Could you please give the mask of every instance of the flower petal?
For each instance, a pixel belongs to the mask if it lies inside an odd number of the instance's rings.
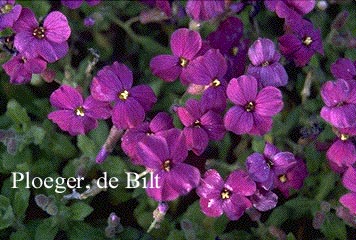
[[[266,160],[265,160],[263,155],[259,153],[254,153],[247,157],[246,162],[246,168],[252,179],[257,182],[263,182],[267,180],[269,176],[270,172],[270,168],[267,164]]]
[[[150,64],[150,68],[153,74],[154,75],[158,77],[167,82],[172,82],[176,80],[180,75],[182,71],[182,67],[179,64],[179,59],[177,56],[167,55],[158,55],[151,59]]]
[[[197,189],[196,191],[198,195],[202,198],[210,198],[208,199],[215,198],[221,198],[220,194],[223,189],[224,185],[224,181],[221,177],[219,173],[214,169],[209,169],[211,170],[206,171],[203,178],[201,180],[200,185]]]
[[[232,78],[227,87],[227,95],[230,100],[234,103],[238,105],[244,106],[246,104],[251,101],[254,102],[256,98],[257,92],[257,81],[254,77],[246,75],[243,75],[238,78]]]
[[[62,86],[53,92],[50,97],[50,101],[53,106],[59,109],[66,109],[71,110],[73,114],[74,116],[74,114],[73,110],[77,108],[78,107],[83,105],[83,99],[80,93],[74,88],[70,86],[66,85],[62,85]]]
[[[251,131],[254,122],[252,114],[245,111],[242,107],[235,106],[231,108],[230,108],[226,114],[224,118],[224,124],[226,129],[240,135],[248,132]]]
[[[84,102],[83,106],[85,110],[85,114],[90,117],[96,119],[107,119],[111,117],[111,109],[110,105],[106,102],[99,101],[95,99],[91,96],[89,96]]]
[[[346,188],[351,191],[356,192],[356,168],[350,166],[344,174],[342,179],[342,183],[345,187]]]
[[[232,188],[233,194],[240,194],[244,196],[250,196],[254,194],[256,190],[256,184],[245,171],[241,170],[234,170],[229,176],[226,181],[225,186],[228,186],[228,189]]]
[[[170,45],[172,50],[172,51],[175,56],[182,57],[186,58],[188,60],[192,60],[196,54],[197,54],[200,49],[202,45],[202,40],[200,35],[198,32],[190,30],[186,28],[182,28],[177,30],[171,35]]]
[[[356,193],[352,192],[353,193],[348,193],[342,196],[339,200],[340,203],[347,208],[348,208],[351,214],[356,214]]]
[[[153,106],[156,103],[157,99],[153,91],[150,86],[144,85],[138,85],[140,86],[136,86],[130,89],[129,93],[135,100],[139,102],[146,112],[150,110]]]
[[[44,26],[45,30],[45,37],[51,41],[53,42],[60,43],[64,42],[64,41],[68,40],[69,37],[71,33],[71,30],[69,26],[68,21],[65,15],[58,11],[53,11],[45,18],[43,26]]]
[[[145,117],[145,112],[142,106],[133,98],[129,97],[127,100],[123,101],[117,101],[116,105],[114,107],[112,115],[112,120],[114,125],[119,129],[125,129],[134,127],[143,122]]]
[[[183,131],[186,139],[186,143],[189,150],[190,148],[196,155],[200,156],[205,150],[208,145],[209,140],[207,132],[203,129],[199,127],[193,127],[185,127]]]
[[[283,107],[282,94],[280,90],[274,87],[270,86],[264,88],[258,93],[255,104],[255,112],[260,115],[262,116],[266,116],[270,117],[275,115],[282,110]]]

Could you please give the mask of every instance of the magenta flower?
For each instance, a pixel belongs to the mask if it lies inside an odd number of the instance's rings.
[[[4,30],[4,29],[13,27],[14,22],[19,18],[22,8],[22,6],[18,4],[15,5],[15,0],[0,0],[0,31]]]
[[[326,154],[329,164],[333,171],[338,173],[342,173],[346,171],[348,167],[352,166],[356,161],[356,147],[352,140],[352,136],[356,136],[356,127],[353,129],[338,129],[338,134],[339,138],[330,146]]]
[[[177,107],[177,114],[179,118],[185,127],[184,127],[183,131],[186,138],[186,142],[188,149],[190,149],[197,155],[201,155],[204,151],[208,145],[209,139],[214,140],[221,140],[225,133],[225,129],[223,123],[223,119],[221,115],[212,110],[208,108],[200,102],[194,99],[189,99],[186,103],[185,107]]]
[[[94,98],[90,96],[84,100],[79,92],[74,88],[66,85],[62,85],[61,87],[53,92],[50,97],[50,102],[57,110],[49,114],[48,118],[58,125],[63,131],[67,131],[70,135],[74,136],[80,134],[85,134],[91,130],[97,127],[98,124],[97,119],[108,119],[111,115],[111,109],[109,104],[95,100]]]
[[[276,175],[274,177],[274,186],[280,190],[286,199],[287,198],[289,197],[290,191],[292,189],[298,190],[302,187],[304,183],[304,179],[306,178],[308,174],[306,164],[300,159],[296,158],[296,162],[294,166],[285,173],[284,174]]]
[[[128,129],[125,133],[122,138],[121,146],[123,151],[128,155],[133,163],[137,165],[144,165],[137,156],[137,146],[138,142],[149,141],[145,139],[149,139],[164,131],[174,128],[173,119],[166,113],[160,112],[149,122],[144,122],[133,128]]]
[[[110,66],[106,66],[101,70],[97,74],[93,79],[91,86],[91,93],[94,98],[100,101],[107,102],[114,102],[112,117],[113,124],[119,129],[125,129],[134,127],[143,122],[145,117],[145,112],[149,111],[157,100],[153,91],[148,85],[141,85],[132,87],[133,81],[133,76],[131,71],[126,65],[115,62]]]
[[[286,18],[290,17],[290,15],[298,14],[302,16],[310,12],[314,9],[315,5],[315,0],[305,0],[301,1],[289,0],[265,0],[264,3],[267,9],[271,11],[276,13],[280,18]]]
[[[346,81],[342,79],[339,79],[335,81],[329,81],[325,83],[322,87],[321,91],[321,95],[323,100],[326,105],[321,109],[320,116],[326,121],[332,125],[338,128],[347,128],[351,127],[356,126],[356,84],[350,81]]]
[[[79,8],[84,1],[84,0],[61,0],[61,3],[65,6],[66,6],[71,9],[74,9]],[[94,6],[100,3],[101,0],[85,0],[88,4],[88,5],[93,6]]]
[[[224,12],[225,8],[225,4],[224,0],[211,0],[207,1],[201,0],[188,0],[186,6],[186,11],[189,16],[195,21],[199,22],[202,21],[206,21],[214,18]]]
[[[248,51],[248,55],[250,60],[252,64],[248,65],[247,74],[254,76],[259,82],[262,87],[269,86],[273,86],[277,87],[286,85],[288,81],[288,76],[283,66],[278,62],[280,59],[280,55],[275,49],[274,43],[270,39],[264,38],[260,38],[255,41]]]
[[[164,81],[171,82],[175,80],[180,76],[182,83],[186,84],[190,81],[186,75],[186,70],[189,65],[190,61],[194,59],[201,48],[202,44],[202,40],[199,33],[185,28],[177,29],[171,36],[170,44],[173,55],[160,55],[156,56],[151,60],[150,65],[151,70],[154,75],[164,80]]]
[[[52,12],[44,19],[43,26],[38,24],[34,14],[30,9],[24,8],[19,18],[14,26],[14,29],[16,33],[14,43],[14,45],[18,51],[29,58],[33,58],[39,56],[48,62],[54,62],[65,56],[68,50],[68,45],[67,41],[71,33],[71,30],[68,24],[67,18],[61,13],[57,11]]]
[[[146,189],[147,195],[157,201],[170,201],[174,200],[180,196],[188,193],[193,189],[198,186],[200,179],[200,173],[198,169],[190,165],[183,163],[183,161],[188,157],[188,152],[185,143],[185,138],[181,131],[177,129],[172,129],[161,133],[158,137],[157,135],[146,141],[138,143],[138,150],[137,152],[138,156],[147,168],[153,170],[153,176],[158,176],[158,185],[161,188],[157,188],[149,183]]]
[[[229,83],[227,87],[227,97],[236,105],[229,109],[224,118],[224,122],[226,129],[235,133],[236,134],[241,134],[262,135],[271,130],[272,124],[272,117],[282,110],[283,104],[281,91],[274,87],[270,86],[264,88],[258,91],[257,81],[253,76],[243,75],[238,78],[233,78]]]
[[[228,69],[226,75],[226,79],[230,79],[234,77],[239,77],[244,73],[245,69],[245,63],[246,63],[249,40],[243,38],[243,25],[242,21],[238,18],[234,17],[228,17],[227,19],[221,22],[218,28],[215,32],[210,33],[207,38],[209,44],[212,48],[219,49],[226,59],[228,64]]]
[[[336,61],[336,62],[332,64],[330,68],[332,73],[336,79],[340,78],[346,80],[356,80],[356,61],[353,62],[349,59],[345,58],[341,58]]]
[[[287,32],[282,36],[278,38],[280,51],[285,57],[294,61],[296,65],[300,67],[304,66],[309,63],[312,56],[317,52],[321,54],[324,54],[323,48],[322,44],[321,33],[319,29],[314,29],[312,23],[299,17],[291,19],[288,23],[288,28],[291,30]]]
[[[13,57],[8,61],[2,65],[2,66],[5,71],[10,77],[10,83],[15,84],[23,84],[31,81],[32,75],[33,74],[39,74],[46,69],[47,63],[43,59],[36,57],[37,58],[28,59],[24,56],[22,54],[18,54],[18,55]]]
[[[230,220],[238,220],[243,214],[246,209],[252,207],[251,201],[246,197],[253,195],[256,190],[256,183],[250,179],[247,173],[241,170],[235,170],[230,174],[225,183],[217,171],[213,169],[209,169],[204,175],[199,186],[196,191],[200,198],[200,203],[201,211],[206,215],[210,217],[218,217],[225,213]]]
[[[356,169],[353,167],[349,167],[348,169],[343,176],[342,181],[342,182],[345,187],[346,188],[351,191],[340,198],[339,201],[344,207],[348,208],[351,214],[356,215]]]
[[[249,156],[246,160],[246,168],[249,174],[254,181],[260,183],[260,186],[267,190],[273,189],[273,183],[275,176],[279,176],[287,173],[297,162],[293,154],[289,152],[282,152],[273,145],[269,143],[266,143],[263,155],[259,153],[254,153]]]
[[[187,70],[187,74],[190,80],[194,84],[200,85],[204,85],[208,88],[203,92],[202,101],[211,106],[208,108],[218,111],[223,111],[226,107],[226,81],[223,79],[227,69],[226,61],[219,51],[220,50],[212,49],[206,52],[203,56],[199,56],[191,62],[190,66]]]

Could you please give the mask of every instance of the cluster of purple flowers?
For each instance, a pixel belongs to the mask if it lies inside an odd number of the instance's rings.
[[[27,8],[23,8],[17,4],[15,6],[14,1],[0,1],[1,9],[4,9],[1,14],[1,29],[6,28],[12,28],[15,34],[14,39],[13,57],[8,62],[3,65],[4,70],[10,77],[10,82],[14,84],[21,84],[29,82],[31,80],[32,74],[41,74],[46,68],[48,63],[52,63],[64,57],[68,51],[68,45],[67,41],[71,33],[71,31],[66,17],[60,12],[56,11],[50,12],[44,20],[40,24],[37,20],[33,12]]]
[[[323,54],[320,31],[315,29],[312,23],[301,17],[314,9],[315,1],[265,1],[265,6],[285,20],[285,34],[278,39],[278,50],[272,40],[260,37],[253,43],[243,37],[243,24],[238,17],[226,17],[216,30],[203,39],[199,32],[185,28],[181,28],[173,32],[170,39],[171,54],[155,56],[150,63],[152,73],[166,82],[172,82],[178,79],[187,87],[187,93],[195,96],[179,106],[173,107],[174,113],[183,125],[182,130],[176,127],[170,114],[160,111],[150,122],[146,116],[158,99],[148,85],[133,86],[133,75],[130,69],[123,64],[116,62],[100,70],[93,79],[90,88],[91,95],[84,99],[79,89],[64,85],[52,93],[49,101],[57,109],[47,116],[62,129],[72,135],[85,134],[97,127],[98,119],[111,119],[115,129],[123,132],[121,147],[135,165],[143,166],[159,178],[159,188],[149,186],[146,190],[148,196],[159,202],[171,201],[196,189],[202,212],[211,217],[218,217],[224,213],[232,220],[238,220],[248,208],[254,208],[260,211],[268,211],[277,205],[278,197],[274,191],[279,190],[287,199],[292,189],[300,189],[307,175],[306,165],[302,160],[290,152],[281,151],[267,142],[263,153],[254,153],[247,157],[244,169],[237,169],[230,173],[224,181],[216,169],[202,170],[186,162],[190,151],[198,156],[203,154],[211,141],[218,141],[223,139],[227,131],[240,135],[244,134],[261,136],[272,130],[273,118],[284,106],[280,87],[287,85],[289,76],[280,61],[280,53],[300,67],[305,66],[316,52]],[[52,63],[64,57],[68,50],[68,41],[71,31],[65,16],[58,11],[52,12],[39,24],[33,12],[10,1],[0,1],[2,12],[1,19],[6,19],[6,24],[0,28],[12,27],[15,33],[15,55],[3,66],[13,84],[28,82],[33,74],[42,73],[46,68],[47,63]],[[321,117],[334,126],[339,137],[326,153],[332,169],[343,174],[343,185],[351,191],[340,199],[341,203],[356,213],[355,163],[356,159],[354,139],[356,132],[356,64],[348,59],[340,59],[333,65],[331,70],[337,80],[328,82],[323,86],[321,94],[326,106],[321,111]],[[207,21],[222,15],[229,6],[222,0],[210,1],[187,0],[186,13],[196,22]],[[170,16],[169,1],[153,1],[154,5]],[[83,1],[72,1],[62,0],[63,4],[73,9],[79,7]],[[96,159],[99,164],[109,153],[103,148]],[[86,0],[89,5],[99,4],[99,0]]]
[[[327,152],[327,159],[332,170],[343,175],[343,185],[352,192],[341,197],[340,202],[349,209],[352,214],[356,214],[356,208],[355,204],[356,200],[355,187],[356,177],[355,173],[356,155],[356,146],[355,142],[356,130],[356,61],[354,62],[346,58],[341,58],[331,65],[331,71],[336,80],[327,82],[322,86],[321,95],[325,105],[321,110],[320,115],[325,121],[332,125],[333,129],[337,136],[334,142],[329,148]]]

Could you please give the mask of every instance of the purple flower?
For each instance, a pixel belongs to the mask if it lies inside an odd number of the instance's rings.
[[[95,18],[94,18],[90,16],[88,18],[87,16],[84,20],[84,24],[87,28],[88,27],[94,26],[96,21]]]
[[[190,165],[183,163],[183,161],[187,158],[188,154],[187,148],[186,148],[184,135],[177,129],[171,129],[146,141],[139,143],[137,152],[138,156],[147,168],[153,170],[153,176],[157,176],[159,188],[151,185],[150,181],[146,189],[147,195],[157,201],[170,201],[174,200],[180,196],[188,193],[193,189],[198,186],[200,179],[200,173],[198,169]]]
[[[269,143],[266,143],[264,151],[264,154],[256,153],[251,154],[246,160],[246,168],[249,174],[254,181],[259,183],[264,189],[269,190],[273,189],[273,181],[275,176],[279,176],[287,173],[287,171],[293,167],[297,162],[293,154],[289,152],[281,152],[273,145]]]
[[[263,211],[268,211],[272,209],[277,206],[278,200],[278,196],[274,193],[272,191],[268,191],[262,188],[260,188],[256,190],[256,192],[250,198],[254,208],[255,208],[260,211],[265,212]]]
[[[30,58],[40,56],[45,60],[52,63],[65,56],[68,50],[68,45],[67,41],[71,33],[71,30],[68,24],[67,18],[60,12],[56,11],[50,13],[44,20],[43,25],[39,25],[34,14],[30,9],[24,8],[19,18],[14,26],[14,29],[16,33],[14,41],[14,45],[19,52]]]
[[[317,52],[321,54],[324,54],[322,43],[321,34],[319,29],[314,29],[312,24],[306,20],[297,17],[290,20],[288,26],[291,31],[286,32],[284,35],[278,38],[280,51],[285,57],[294,61],[297,66],[301,67],[307,65],[313,55]]]
[[[208,1],[200,0],[188,0],[186,6],[186,11],[189,16],[195,21],[199,22],[202,21],[206,21],[216,17],[217,16],[224,12],[225,8],[225,4],[224,0],[212,0]]]
[[[352,141],[351,136],[356,134],[356,126],[355,129],[339,129],[339,138],[331,145],[326,154],[329,164],[333,171],[339,173],[343,173],[349,167],[356,163],[356,149],[355,145]],[[353,130],[354,132],[350,131]]]
[[[273,86],[277,87],[286,85],[288,81],[288,76],[283,66],[278,62],[280,59],[280,54],[275,50],[275,46],[273,42],[269,39],[265,38],[260,38],[255,41],[248,51],[248,55],[250,60],[252,64],[248,65],[247,74],[254,76],[259,82],[262,87],[269,86]]]
[[[15,0],[0,0],[0,31],[4,30],[4,29],[13,27],[14,22],[19,18],[22,8],[22,6],[18,4],[15,5]]]
[[[144,122],[133,128],[127,129],[122,139],[121,146],[123,150],[130,158],[133,163],[137,165],[144,165],[137,156],[137,146],[138,142],[149,141],[145,139],[149,139],[155,136],[161,132],[174,128],[173,119],[166,113],[160,112],[149,122]]]
[[[94,98],[100,101],[107,102],[114,102],[115,104],[113,109],[112,120],[114,125],[119,129],[132,128],[143,122],[145,117],[145,112],[149,111],[157,100],[155,94],[149,86],[143,85],[132,87],[133,81],[133,75],[129,68],[123,64],[115,62],[110,66],[106,66],[101,70],[98,73],[93,79],[91,86],[91,93]]]
[[[243,214],[246,209],[252,207],[251,201],[246,197],[253,195],[256,190],[256,183],[250,179],[247,173],[241,170],[235,170],[230,174],[225,183],[217,171],[213,169],[209,169],[204,175],[204,177],[196,191],[200,198],[200,203],[201,211],[206,215],[210,217],[218,217],[225,213],[230,220],[238,220]]]
[[[183,131],[186,138],[186,143],[188,148],[192,150],[196,155],[201,155],[204,151],[208,145],[209,139],[214,140],[221,140],[225,133],[225,129],[223,123],[223,119],[221,115],[210,109],[205,106],[200,102],[194,99],[189,99],[186,103],[185,107],[177,107],[177,113],[179,118],[185,127]]]
[[[249,40],[243,38],[243,24],[241,20],[235,17],[229,17],[221,23],[216,31],[209,34],[207,38],[209,44],[212,48],[219,49],[226,59],[228,64],[228,70],[226,75],[226,79],[230,79],[234,77],[239,77],[244,73],[245,69],[245,63],[246,63]]]
[[[350,81],[346,81],[342,79],[339,79],[335,81],[329,81],[325,83],[322,87],[321,91],[321,95],[323,100],[326,105],[321,110],[320,116],[326,121],[338,128],[346,128],[356,126],[356,84]]]
[[[206,85],[207,89],[203,92],[202,101],[210,105],[209,109],[213,109],[217,111],[223,111],[226,107],[226,81],[223,79],[227,69],[227,65],[224,58],[219,51],[220,50],[212,49],[206,52],[203,56],[199,56],[191,62],[190,66],[187,70],[187,74],[190,80],[193,84]]]
[[[61,0],[61,3],[71,9],[75,9],[80,7],[84,0]],[[101,0],[85,0],[90,6],[94,6],[100,3]]]
[[[271,129],[272,125],[272,117],[282,110],[283,104],[281,91],[274,87],[270,86],[264,88],[258,92],[257,81],[253,76],[243,75],[238,78],[233,78],[229,83],[227,87],[227,97],[236,105],[229,109],[224,118],[224,122],[226,129],[235,133],[236,134],[240,134],[263,135]]]
[[[346,188],[351,191],[351,192],[344,195],[339,199],[340,203],[347,208],[348,208],[351,214],[356,215],[356,169],[353,167],[349,167],[348,169],[343,176],[342,181],[342,182],[345,187]]]
[[[276,13],[280,18],[287,18],[295,14],[304,15],[310,12],[314,9],[315,5],[315,0],[305,0],[301,1],[291,0],[265,0],[264,3],[267,9],[271,11]]]
[[[349,59],[345,58],[341,58],[336,61],[336,62],[332,64],[330,68],[332,73],[336,79],[340,78],[346,80],[356,80],[356,61],[354,62],[353,62]]]
[[[150,63],[150,68],[154,75],[164,80],[164,81],[171,82],[176,80],[179,76],[183,84],[187,84],[189,80],[186,75],[186,70],[189,65],[190,61],[194,59],[201,48],[202,44],[202,40],[199,33],[185,28],[177,29],[171,36],[170,44],[173,55],[159,55],[153,58]]]
[[[307,170],[306,165],[301,159],[296,158],[296,162],[294,166],[285,173],[286,174],[275,175],[274,179],[274,183],[275,187],[279,189],[281,191],[285,198],[288,198],[289,196],[290,189],[294,189],[296,190],[300,189],[303,185],[304,181],[308,174]]]
[[[109,104],[95,100],[94,98],[90,96],[84,100],[79,92],[74,88],[66,85],[62,85],[61,87],[53,92],[50,97],[50,101],[53,106],[58,109],[48,115],[48,118],[58,125],[63,131],[67,131],[70,135],[74,136],[80,134],[85,134],[91,130],[97,127],[98,124],[97,119],[108,119],[111,115],[111,109]]]
[[[32,75],[33,74],[39,74],[46,69],[47,64],[44,60],[40,58],[36,58],[28,59],[24,56],[22,54],[18,54],[18,55],[13,57],[7,62],[2,65],[2,66],[5,71],[10,77],[10,83],[15,84],[23,84],[31,81]]]

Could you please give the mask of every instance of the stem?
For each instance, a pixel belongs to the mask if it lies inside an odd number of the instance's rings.
[[[150,233],[155,227],[158,222],[158,221],[156,218],[151,224],[148,230],[147,229],[147,233]]]

